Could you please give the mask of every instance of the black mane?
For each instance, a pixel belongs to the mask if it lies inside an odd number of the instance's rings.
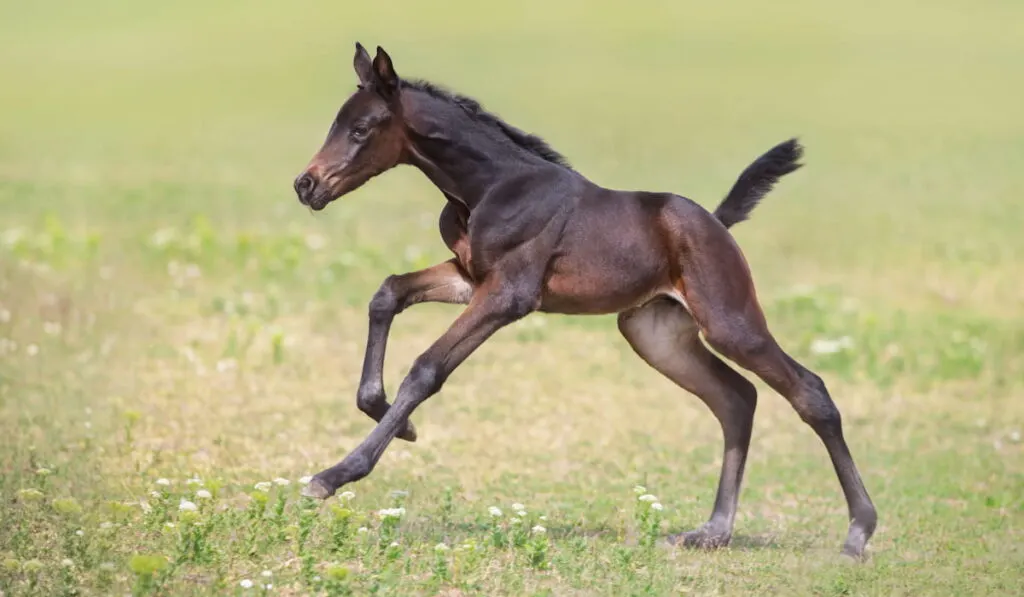
[[[525,132],[509,124],[483,108],[478,101],[463,95],[457,94],[433,83],[422,80],[408,80],[402,79],[403,87],[423,92],[435,98],[443,100],[458,106],[480,121],[495,126],[517,145],[538,156],[548,161],[569,169],[573,168],[568,160],[539,137]]]

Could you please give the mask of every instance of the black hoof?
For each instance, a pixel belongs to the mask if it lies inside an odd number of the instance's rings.
[[[396,438],[411,442],[415,442],[417,439],[417,433],[415,427],[411,421],[407,421],[405,428]]]
[[[335,490],[330,488],[329,486],[318,478],[314,477],[301,491],[302,496],[321,500],[325,500],[334,495]]]
[[[669,536],[668,540],[670,544],[689,548],[706,549],[710,550],[722,548],[728,546],[731,539],[731,533],[719,531],[707,528],[702,528],[696,530]]]

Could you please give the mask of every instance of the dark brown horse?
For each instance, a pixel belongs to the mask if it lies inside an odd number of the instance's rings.
[[[755,386],[707,349],[700,339],[783,395],[826,446],[847,501],[851,522],[842,553],[859,558],[876,527],[876,513],[845,442],[839,412],[821,379],[785,353],[769,331],[743,254],[727,229],[745,218],[780,177],[797,169],[801,148],[794,139],[779,144],[748,166],[713,214],[685,197],[667,193],[607,190],[589,181],[539,138],[520,131],[482,109],[478,103],[426,83],[399,78],[388,54],[378,46],[374,59],[357,43],[353,66],[360,83],[338,112],[322,147],[293,185],[301,202],[316,211],[398,164],[410,164],[423,172],[448,200],[440,215],[440,234],[455,258],[420,271],[387,277],[370,302],[368,339],[357,400],[358,408],[379,423],[362,444],[336,465],[317,474],[303,492],[324,500],[342,486],[368,476],[393,438],[415,441],[417,435],[409,418],[418,405],[439,391],[450,374],[494,332],[536,311],[566,314],[618,314],[618,327],[634,351],[652,367],[705,402],[722,425],[725,449],[715,504],[709,521],[699,529],[672,537],[673,543],[714,548],[730,542],[757,399]],[[468,305],[447,331],[414,362],[392,405],[386,401],[382,378],[386,342],[394,316],[414,304],[428,301]]]

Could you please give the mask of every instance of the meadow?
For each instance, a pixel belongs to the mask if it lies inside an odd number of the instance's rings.
[[[1024,80],[1020,76],[1024,4],[1009,1],[713,3],[679,2],[265,2],[0,1],[0,596],[19,595],[1022,595],[1024,582]],[[771,328],[786,350],[824,377],[843,414],[846,436],[881,518],[865,563],[838,556],[847,525],[845,504],[825,449],[784,400],[762,384],[733,544],[713,552],[671,548],[663,537],[701,525],[711,511],[722,453],[721,429],[705,406],[639,361],[616,331],[614,317],[531,316],[493,336],[413,416],[420,440],[393,443],[372,475],[323,504],[299,497],[304,478],[337,461],[362,440],[374,424],[354,406],[371,297],[384,277],[448,259],[436,227],[443,198],[417,170],[400,167],[315,215],[298,203],[290,184],[319,146],[339,105],[356,85],[351,63],[354,42],[387,48],[400,75],[427,78],[474,97],[513,124],[543,136],[594,181],[609,187],[673,191],[713,208],[752,158],[794,134],[806,145],[805,168],[784,179],[734,234],[748,257]],[[455,306],[419,305],[397,316],[388,345],[385,380],[392,395],[410,364],[460,312]]]

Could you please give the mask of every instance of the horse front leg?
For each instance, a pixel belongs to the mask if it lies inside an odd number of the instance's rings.
[[[365,440],[339,463],[316,474],[303,491],[305,496],[325,499],[331,496],[343,485],[362,479],[371,472],[390,443],[406,426],[410,415],[425,400],[439,391],[447,378],[469,355],[497,330],[525,316],[535,308],[537,297],[519,292],[520,286],[493,281],[482,285],[475,290],[467,308],[452,325],[434,344],[418,357],[400,387],[394,404],[386,410],[378,424]]]
[[[358,408],[379,423],[389,410],[383,383],[383,371],[387,342],[391,325],[395,316],[409,306],[424,302],[436,302],[454,304],[467,304],[472,296],[474,285],[454,259],[423,270],[399,275],[393,275],[386,278],[370,302],[368,337],[357,398]],[[411,442],[416,440],[416,431],[411,422],[406,422],[405,427],[399,431],[397,437]]]

